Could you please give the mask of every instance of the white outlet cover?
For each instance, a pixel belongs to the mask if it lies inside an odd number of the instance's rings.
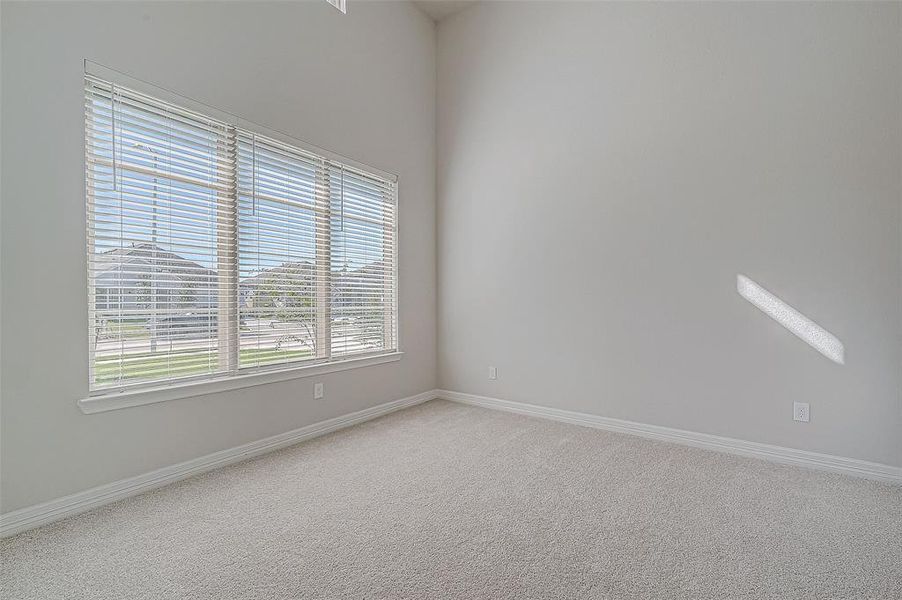
[[[315,383],[314,388],[314,399],[322,399],[324,396],[324,387],[323,383]]]
[[[810,418],[810,408],[809,403],[795,402],[793,404],[793,420],[801,422],[809,422]]]

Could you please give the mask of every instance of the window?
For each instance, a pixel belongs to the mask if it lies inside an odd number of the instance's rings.
[[[397,351],[396,178],[240,126],[227,118],[213,118],[86,74],[86,178],[90,344],[90,389],[97,394],[125,388],[221,377],[387,353]]]

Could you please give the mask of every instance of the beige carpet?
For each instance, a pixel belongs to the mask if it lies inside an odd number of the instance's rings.
[[[902,488],[783,466],[440,401],[432,402],[2,541],[2,599],[107,598],[748,598],[902,598]]]

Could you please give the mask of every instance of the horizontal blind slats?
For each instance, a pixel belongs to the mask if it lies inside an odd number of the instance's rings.
[[[117,387],[148,381],[158,382],[225,372],[227,365],[219,358],[218,319],[222,306],[235,305],[222,295],[226,274],[219,271],[223,261],[235,262],[234,249],[219,231],[235,218],[230,209],[235,158],[228,126],[127,89],[86,79],[86,179],[89,220],[89,275],[91,295],[92,390]]]
[[[86,75],[85,90],[85,143],[91,321],[91,388],[95,390],[200,379],[376,353],[397,348],[396,281],[396,183],[355,167],[168,103],[136,91]]]

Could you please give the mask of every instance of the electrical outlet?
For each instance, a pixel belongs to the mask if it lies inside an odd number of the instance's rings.
[[[323,383],[319,382],[314,384],[314,399],[322,399],[324,396],[324,387]]]
[[[793,417],[795,421],[804,422],[809,422],[810,416],[810,410],[809,403],[793,402]]]
[[[489,366],[488,371],[488,378],[491,380],[496,380],[497,378],[497,368],[493,366]]]

